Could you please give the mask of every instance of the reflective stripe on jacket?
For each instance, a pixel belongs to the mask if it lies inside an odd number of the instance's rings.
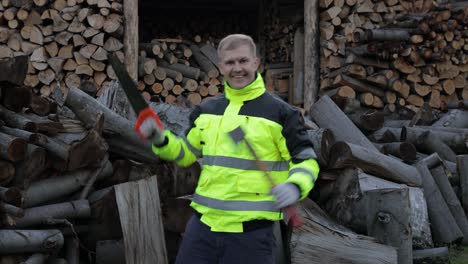
[[[192,114],[193,125],[184,138],[176,136],[170,132],[165,132],[169,140],[166,146],[159,148],[153,146],[154,152],[164,159],[174,161],[181,166],[188,166],[202,157],[202,170],[191,206],[202,215],[201,221],[210,226],[212,231],[229,232],[242,232],[242,222],[259,219],[276,220],[282,219],[282,214],[275,206],[274,197],[268,194],[272,187],[265,175],[256,165],[255,160],[244,141],[233,142],[228,133],[239,126],[244,130],[246,140],[251,144],[257,155],[267,166],[275,184],[286,182],[295,183],[301,190],[301,199],[305,198],[313,186],[319,171],[319,167],[299,111],[280,99],[266,92],[262,77],[258,74],[256,80],[248,86],[240,90],[232,89],[225,83],[225,95],[211,100],[197,107]]]

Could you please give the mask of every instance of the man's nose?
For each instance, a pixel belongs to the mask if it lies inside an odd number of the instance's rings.
[[[234,64],[233,70],[236,71],[240,71],[241,70],[240,63],[236,62]]]

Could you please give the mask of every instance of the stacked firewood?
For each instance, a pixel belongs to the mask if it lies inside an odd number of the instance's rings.
[[[408,110],[405,117],[402,112],[386,113],[370,108],[362,107],[357,99],[349,100],[339,107],[326,94],[311,107],[309,127],[314,127],[311,135],[321,168],[319,179],[311,194],[312,200],[302,202],[300,206],[306,225],[293,230],[291,254],[293,263],[411,263],[415,261],[441,258],[448,260],[448,246],[454,244],[467,244],[468,232],[468,111],[456,109],[446,113],[440,118],[434,118],[432,107],[427,108],[418,116]],[[375,241],[395,248],[386,248]],[[355,232],[372,238],[357,236]]]
[[[320,1],[321,12],[320,17],[321,43],[321,93],[334,97],[357,98],[364,105],[379,108],[387,107],[391,111],[395,111],[397,106],[404,107],[416,112],[426,103],[432,108],[443,109],[449,104],[453,104],[468,99],[468,44],[468,37],[465,33],[468,20],[468,7],[461,5],[442,4],[431,0],[420,0],[415,2],[397,1],[384,1],[374,2],[365,0],[361,1],[325,1]]]
[[[146,99],[158,102],[163,102],[171,104],[194,105],[198,105],[203,101],[222,92],[221,88],[222,78],[217,67],[218,60],[216,48],[210,44],[205,44],[202,40],[197,38],[195,41],[184,41],[180,39],[154,39],[148,43],[140,43],[139,67],[138,72],[139,77],[138,88]]]
[[[73,87],[64,95],[59,88],[49,97],[38,95],[23,84],[27,71],[28,57],[18,56],[0,63],[0,259],[1,263],[42,263],[48,261],[55,263],[125,263],[124,236],[129,243],[127,226],[121,220],[133,214],[126,211],[125,202],[116,198],[129,193],[124,191],[128,182],[143,180],[147,183],[156,182],[149,177],[157,175],[159,184],[155,185],[156,195],[147,199],[154,199],[153,208],[144,208],[150,212],[159,214],[160,199],[164,216],[152,217],[148,223],[161,224],[161,228],[156,235],[159,240],[162,236],[162,218],[169,240],[179,241],[181,237],[173,230],[180,230],[189,216],[176,213],[181,202],[167,198],[193,193],[199,169],[196,164],[188,169],[178,169],[168,164],[162,164],[152,152],[149,143],[141,141],[133,127],[132,114],[117,83],[99,98],[101,103],[85,92]],[[169,123],[162,117],[168,129],[184,131],[189,124],[187,110],[163,105],[157,111],[173,121]],[[162,247],[156,253],[166,257],[166,248]],[[167,250],[174,251],[177,247],[169,245]],[[175,185],[179,177],[185,180]],[[164,245],[163,240],[158,243]]]
[[[27,75],[24,84],[39,91],[44,95],[48,95],[56,88],[66,88],[85,86],[90,90],[98,91],[103,85],[115,77],[111,68],[107,63],[107,53],[116,51],[123,59],[123,24],[122,5],[121,1],[93,0],[83,0],[71,1],[59,0],[55,1],[29,0],[20,1],[14,0],[3,0],[0,6],[2,17],[0,24],[0,58],[8,58],[20,55],[30,55],[30,61]]]

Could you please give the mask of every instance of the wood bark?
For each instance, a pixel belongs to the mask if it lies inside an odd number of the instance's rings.
[[[422,185],[427,203],[428,212],[431,223],[431,227],[434,243],[450,243],[462,239],[463,235],[448,207],[427,166],[424,160],[417,163],[415,166],[418,170],[422,179]]]
[[[25,210],[25,215],[21,218],[16,221],[15,228],[24,228],[46,223],[47,223],[48,219],[65,219],[86,218],[91,216],[91,211],[90,206],[88,200],[78,200],[74,201],[68,202],[63,203],[30,208]]]
[[[317,155],[318,161],[321,167],[322,166],[327,166],[329,157],[330,150],[335,141],[333,133],[328,129],[324,129],[320,128],[322,129],[312,130],[308,130],[308,134],[310,139],[311,139],[314,149],[314,150]]]
[[[31,184],[24,192],[24,207],[27,208],[39,205],[71,194],[81,189],[85,185],[93,170],[88,168],[80,169],[65,173],[57,177],[37,181]],[[100,179],[106,178],[112,175],[112,165],[107,161],[104,169],[98,177]]]
[[[315,103],[320,85],[320,54],[319,50],[320,46],[319,41],[319,32],[318,1],[308,0],[304,0],[304,47],[308,47],[304,51],[304,108],[307,111],[312,111],[311,106]]]
[[[0,254],[5,255],[9,254],[22,253],[53,252],[59,250],[63,246],[64,242],[64,238],[59,230],[0,230],[0,241],[3,243],[0,243]]]
[[[290,245],[291,255],[291,263],[297,264],[316,263],[361,263],[375,264],[378,263],[397,263],[397,254],[395,249],[391,247],[377,243],[373,238],[365,236],[357,235],[352,231],[337,224],[332,220],[311,200],[305,198],[298,206],[299,212],[305,221],[304,225],[298,228],[293,229]]]
[[[468,244],[468,220],[460,203],[460,201],[454,191],[449,181],[443,166],[439,166],[435,168],[430,169],[431,173],[449,208],[458,226],[463,234],[464,238],[463,240],[463,244]]]
[[[125,65],[127,65],[127,70],[131,78],[136,80],[138,75],[138,57],[135,55],[138,54],[138,45],[139,41],[138,34],[138,3],[134,1],[128,0],[123,0],[124,24],[125,31],[124,38],[124,43]],[[117,24],[116,30],[111,29],[111,26],[107,31],[105,27],[104,29],[105,31],[109,33],[115,32],[119,26],[118,20],[113,23]],[[109,16],[108,21],[112,22],[113,18],[112,20]]]
[[[304,53],[305,52],[304,45],[304,30],[300,28],[297,28],[294,37],[294,63],[293,67],[294,71],[293,79],[294,85],[289,91],[289,102],[295,105],[300,104],[304,102],[304,64],[305,60]]]
[[[365,136],[349,119],[328,96],[322,96],[319,101],[316,102],[310,110],[310,115],[315,122],[322,128],[330,129],[333,133],[336,141],[344,141],[359,145],[371,150],[378,151],[375,147]]]
[[[163,229],[157,182],[156,177],[151,177],[140,181],[122,184],[116,186],[116,197],[123,233],[125,249],[126,263],[145,263],[149,262],[168,263],[165,243],[161,238],[164,234]],[[152,229],[155,232],[147,232]],[[143,212],[147,213],[141,214]]]
[[[373,190],[368,192],[369,198],[367,201],[368,214],[367,221],[367,227],[369,235],[381,241],[385,244],[397,248],[398,256],[398,263],[405,263],[409,264],[413,263],[412,252],[412,230],[410,224],[410,217],[411,213],[410,209],[409,190],[399,188],[397,189],[385,189]]]
[[[457,156],[457,164],[458,174],[460,179],[461,197],[462,205],[464,209],[466,215],[468,215],[468,155],[459,155],[461,156]]]
[[[343,168],[347,166],[357,166],[366,172],[382,178],[401,183],[404,183],[411,186],[421,186],[421,178],[417,170],[413,167],[381,153],[377,151],[371,151],[360,146],[344,142],[336,142],[330,151],[330,159],[329,163],[331,168]]]

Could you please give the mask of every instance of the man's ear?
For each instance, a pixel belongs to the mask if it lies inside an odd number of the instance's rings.
[[[256,70],[257,69],[258,69],[260,65],[260,58],[259,57],[255,57]]]

